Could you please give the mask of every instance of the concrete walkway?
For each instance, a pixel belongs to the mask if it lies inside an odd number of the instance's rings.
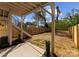
[[[24,42],[26,43],[19,44],[16,46],[12,46],[12,47],[1,50],[0,51],[0,56],[3,57],[40,57],[44,54],[45,50],[42,49],[36,46],[35,46],[28,42]]]

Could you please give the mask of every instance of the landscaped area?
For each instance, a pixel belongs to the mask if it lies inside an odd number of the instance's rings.
[[[68,56],[66,57],[70,56],[68,57],[73,56],[71,57],[75,56],[79,56],[79,50],[74,47],[74,45],[73,41],[70,37],[66,36],[68,35],[68,32],[64,32],[64,34],[62,33],[57,33],[60,35],[55,35],[55,42],[54,40],[55,44],[54,42],[55,46],[55,49],[54,47],[55,51],[55,54],[58,56],[63,56],[65,57]],[[49,40],[51,37],[51,32],[47,32],[49,33],[46,33],[35,35],[29,40],[28,41],[35,45],[41,47],[39,48],[45,49],[45,40]]]
[[[60,2],[38,2],[40,3],[34,2],[15,2],[9,3],[11,2],[3,3],[1,1],[0,5],[1,9],[0,7],[0,56],[31,56],[36,56],[34,57],[41,56],[41,57],[44,56],[49,57],[54,56],[55,58],[55,55],[59,57],[61,57],[79,56],[79,11],[78,6],[79,8],[79,3],[74,3],[66,2],[68,3]],[[16,48],[18,49],[15,49]]]

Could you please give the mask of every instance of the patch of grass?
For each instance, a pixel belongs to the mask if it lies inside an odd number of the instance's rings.
[[[44,48],[45,44],[45,40],[37,39],[30,41],[31,43],[42,48]]]
[[[39,43],[34,41],[30,43],[37,45],[38,47],[39,45]]]

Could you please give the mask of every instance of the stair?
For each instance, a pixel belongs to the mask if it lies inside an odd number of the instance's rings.
[[[13,24],[12,25],[13,37],[17,36],[16,37],[18,36],[16,35],[19,35],[21,31],[20,27],[17,26]],[[5,23],[4,21],[0,21],[0,29],[2,29],[0,32],[0,34],[4,33],[3,34],[6,32],[3,32],[8,30],[5,30],[5,25],[4,27]],[[30,34],[23,30],[23,33],[27,36],[31,38],[32,36]],[[6,33],[6,35],[7,35],[7,34]]]
[[[14,28],[19,31],[21,31],[21,30],[17,25],[16,27],[13,23],[12,25],[13,27]],[[23,30],[23,33],[29,37],[31,38],[32,36],[30,34]]]
[[[18,31],[14,26],[12,29],[12,35],[13,41],[17,39],[19,34],[22,32],[20,31]]]
[[[16,26],[17,25],[12,24],[12,37],[14,42],[18,37],[20,35],[21,31],[20,27]],[[6,26],[5,22],[0,20],[0,39],[1,41],[4,37],[8,37],[7,30],[6,28],[5,30],[5,24]],[[30,34],[23,30],[23,32],[24,36],[29,37],[31,38],[32,36]],[[8,38],[6,38],[6,39],[8,43]],[[3,37],[3,38],[2,39],[2,37]]]
[[[7,28],[6,30],[4,24],[1,23],[0,26],[0,49],[2,49],[8,47],[9,47],[8,39],[7,30]],[[17,37],[20,35],[21,31],[22,30],[18,27],[12,24],[12,32],[13,30],[12,34],[13,42],[12,40],[12,45],[16,45],[23,42],[22,40]],[[31,37],[31,35],[25,31],[22,32],[26,35],[26,36]]]

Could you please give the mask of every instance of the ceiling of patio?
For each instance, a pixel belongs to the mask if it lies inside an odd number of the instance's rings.
[[[3,2],[5,3],[1,2],[0,3],[0,9],[2,9],[7,11],[11,11],[15,14],[18,15],[22,15],[30,12],[35,9],[39,9],[38,8],[42,7],[48,3],[46,2]]]

